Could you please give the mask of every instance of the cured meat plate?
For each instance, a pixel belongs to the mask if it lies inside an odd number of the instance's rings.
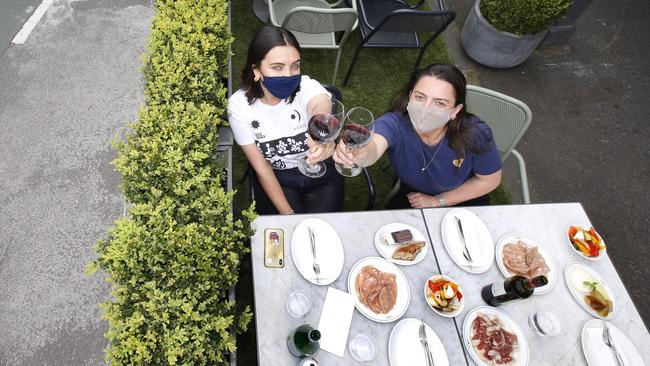
[[[516,345],[511,355],[513,360],[502,365],[511,366],[526,366],[529,362],[529,347],[525,336],[522,330],[514,320],[503,311],[493,307],[487,306],[480,306],[469,311],[465,318],[462,329],[463,339],[463,343],[471,357],[478,366],[489,366],[494,364],[485,360],[479,355],[478,351],[472,342],[472,326],[479,313],[485,314],[490,317],[497,318],[504,330],[516,336]]]
[[[385,323],[392,322],[400,318],[406,311],[410,302],[410,289],[406,278],[402,271],[394,264],[383,258],[377,257],[366,257],[355,263],[349,273],[348,278],[348,292],[355,297],[355,306],[361,314],[374,321]],[[397,293],[394,305],[387,313],[377,313],[361,301],[356,289],[356,281],[357,275],[367,266],[371,266],[382,272],[395,275]]]
[[[533,294],[536,295],[540,295],[548,293],[554,286],[557,278],[557,271],[554,259],[549,251],[542,246],[530,239],[519,234],[510,234],[501,238],[497,244],[495,253],[497,265],[502,274],[507,278],[516,274],[510,272],[506,266],[503,259],[503,252],[505,244],[514,243],[520,241],[524,242],[528,247],[537,247],[539,253],[550,270],[545,276],[546,276],[549,282],[545,285],[536,289]]]

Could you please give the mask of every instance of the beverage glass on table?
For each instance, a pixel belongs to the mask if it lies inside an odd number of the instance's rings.
[[[556,336],[560,334],[561,330],[561,325],[559,320],[554,313],[546,311],[548,312],[536,312],[529,315],[528,321],[530,328],[537,334],[543,337],[547,337]]]
[[[309,312],[311,308],[311,304],[307,295],[300,291],[292,291],[288,296],[285,303],[285,307],[287,312],[291,317],[296,318],[300,318],[305,316]]]
[[[344,105],[339,101],[333,98],[332,101],[332,108],[331,113],[319,113],[312,115],[308,123],[308,132],[313,141],[318,144],[325,145],[334,140],[338,137],[341,130],[344,113]],[[323,176],[326,171],[326,166],[322,161],[315,164],[308,164],[305,156],[298,161],[298,168],[301,173],[308,177],[317,178]]]
[[[364,334],[358,334],[350,340],[349,345],[349,350],[351,355],[356,361],[361,362],[368,362],[374,360],[376,356],[376,349],[373,340],[368,336]]]
[[[344,119],[343,128],[341,132],[341,137],[348,149],[360,149],[370,142],[374,129],[374,119],[373,115],[368,109],[361,107],[354,107],[346,115]],[[358,175],[362,172],[362,167],[356,164],[349,166],[336,162],[335,166],[338,172],[342,175],[349,177],[353,177]]]

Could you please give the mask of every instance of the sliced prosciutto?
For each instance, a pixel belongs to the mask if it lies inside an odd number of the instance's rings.
[[[509,272],[515,275],[522,275],[531,278],[541,275],[546,275],[550,270],[544,259],[539,252],[537,247],[533,246],[529,246],[524,242],[520,240],[518,242],[505,244],[503,250],[503,262]]]
[[[356,293],[360,301],[374,312],[378,314],[384,314],[389,312],[395,305],[397,298],[397,289],[396,274],[383,272],[371,266],[365,266],[357,275],[355,282]]]
[[[473,346],[482,360],[489,365],[510,365],[514,363],[515,359],[515,351],[518,347],[517,336],[505,330],[500,320],[497,316],[491,317],[485,314],[479,312],[472,323],[472,333],[471,340]]]

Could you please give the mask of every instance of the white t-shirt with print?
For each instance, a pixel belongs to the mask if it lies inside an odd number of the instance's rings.
[[[307,138],[307,126],[309,117],[307,111],[307,105],[312,98],[321,94],[329,94],[319,82],[303,75],[301,79],[300,90],[296,94],[293,103],[288,103],[284,100],[274,106],[265,104],[258,99],[249,105],[244,91],[240,89],[229,98],[228,107],[228,116],[235,140],[240,145],[247,145],[255,143],[262,154],[270,163],[274,169],[290,169],[296,167],[299,159],[309,150],[306,142]]]

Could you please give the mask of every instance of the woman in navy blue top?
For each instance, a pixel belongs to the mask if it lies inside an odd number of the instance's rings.
[[[356,163],[363,166],[373,165],[387,151],[397,176],[401,181],[401,188],[389,203],[389,208],[401,208],[444,207],[450,205],[489,205],[489,195],[501,182],[501,160],[489,127],[477,117],[468,113],[465,107],[466,81],[462,73],[453,65],[433,64],[413,72],[405,88],[398,92],[390,111],[375,121],[375,132],[370,143],[361,149],[348,149],[341,140],[333,156],[336,161],[349,165]]]

